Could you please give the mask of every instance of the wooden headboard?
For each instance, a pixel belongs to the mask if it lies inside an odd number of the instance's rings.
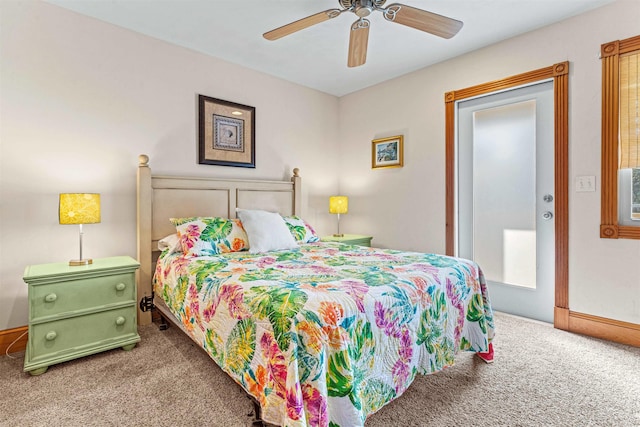
[[[152,295],[152,279],[158,253],[157,244],[160,239],[175,232],[175,227],[170,223],[169,218],[200,216],[236,218],[236,208],[268,210],[286,215],[301,215],[301,180],[296,167],[290,181],[243,180],[194,177],[160,176],[153,176],[149,167],[149,156],[140,154],[137,176],[137,256],[140,263],[137,279],[137,290],[138,300]],[[138,310],[138,325],[144,325],[151,322],[151,313]]]

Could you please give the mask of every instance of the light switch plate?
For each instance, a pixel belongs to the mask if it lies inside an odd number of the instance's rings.
[[[595,184],[595,176],[577,176],[575,179],[575,192],[592,192],[596,191]]]

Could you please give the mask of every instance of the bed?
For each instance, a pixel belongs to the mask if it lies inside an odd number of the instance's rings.
[[[196,343],[259,404],[261,420],[280,426],[363,426],[369,415],[403,394],[418,374],[431,374],[454,364],[458,351],[473,351],[492,361],[493,316],[482,271],[471,261],[438,255],[319,242],[311,226],[304,221],[301,211],[301,179],[296,169],[291,181],[228,180],[151,176],[147,157],[142,155],[138,171],[138,256],[141,264],[138,287],[139,295],[154,296],[154,304],[164,317],[179,326]],[[275,211],[295,244],[281,233],[287,244],[273,244],[276,226],[265,226],[264,219],[274,220]],[[211,241],[201,237],[213,229],[226,238]],[[262,241],[256,237],[260,230],[270,229]],[[140,313],[142,325],[149,313]]]

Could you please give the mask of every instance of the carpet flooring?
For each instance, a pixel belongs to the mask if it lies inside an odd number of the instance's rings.
[[[496,312],[495,362],[489,366],[469,353],[459,353],[455,366],[433,375],[419,376],[405,394],[368,418],[365,427],[408,426],[598,426],[629,427],[640,426],[640,349],[555,330],[550,325]],[[250,426],[254,418],[253,405],[242,389],[217,367],[214,362],[175,327],[161,332],[154,324],[140,328],[141,341],[135,349],[128,352],[118,349],[52,366],[44,375],[33,377],[22,372],[23,359],[21,353],[0,357],[0,426]]]

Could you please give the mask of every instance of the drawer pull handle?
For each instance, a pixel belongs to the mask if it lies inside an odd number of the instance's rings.
[[[116,325],[120,326],[124,325],[126,321],[125,317],[120,316],[120,317],[117,318],[115,322],[116,324]]]
[[[58,334],[54,331],[50,331],[45,335],[45,339],[48,341],[52,341],[56,339],[57,335]]]
[[[45,302],[53,302],[57,300],[57,295],[54,293],[52,293],[45,296]]]
[[[116,288],[117,291],[121,291],[125,290],[126,286],[126,284],[124,283],[118,283],[115,288]]]

